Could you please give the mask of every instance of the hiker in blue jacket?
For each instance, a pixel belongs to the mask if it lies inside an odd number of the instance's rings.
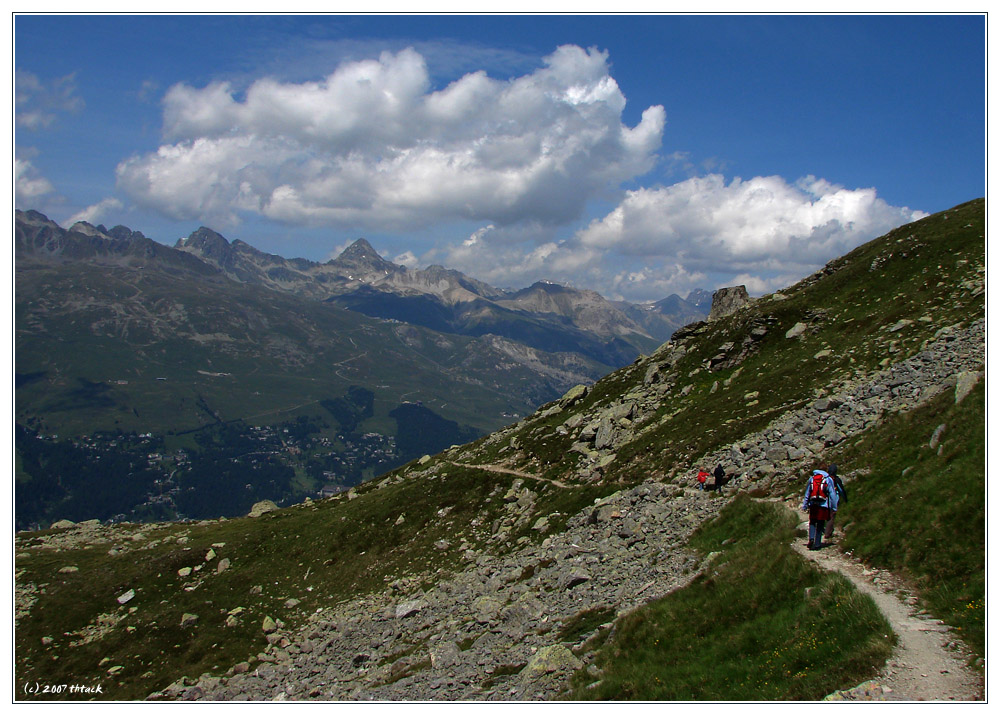
[[[828,466],[827,471],[835,486],[838,506],[834,509],[839,510],[840,502],[847,502],[847,492],[843,482],[837,473],[838,468],[836,464],[832,464]],[[834,530],[834,520],[837,513],[834,512],[826,523],[824,535],[827,540],[831,540]]]
[[[838,504],[838,497],[834,481],[826,471],[817,469],[812,472],[808,481],[801,510],[809,512],[809,540],[807,545],[810,550],[820,550],[826,522],[835,514]]]

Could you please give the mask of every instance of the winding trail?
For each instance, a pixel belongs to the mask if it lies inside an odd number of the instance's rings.
[[[482,470],[495,473],[506,474],[538,481],[547,482],[557,487],[565,489],[569,486],[558,480],[547,478],[524,472],[491,464],[471,464],[454,462],[450,462],[453,466],[464,468]]]
[[[800,537],[791,545],[795,551],[821,568],[838,572],[850,580],[861,592],[870,596],[889,622],[898,637],[897,645],[876,684],[870,687],[842,693],[845,700],[914,701],[980,701],[984,699],[984,683],[981,675],[966,665],[963,653],[964,647],[955,637],[950,628],[939,620],[917,613],[915,598],[907,594],[890,573],[868,568],[841,552],[835,544],[827,544],[819,551],[808,550]],[[799,524],[808,531],[808,521]],[[795,511],[801,520],[803,513]]]

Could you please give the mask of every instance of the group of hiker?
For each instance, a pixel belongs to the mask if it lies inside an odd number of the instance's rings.
[[[809,512],[809,535],[807,547],[813,551],[821,548],[823,538],[830,539],[833,533],[835,517],[841,500],[847,501],[846,488],[837,473],[837,464],[830,464],[826,471],[819,469],[813,470],[806,487],[802,510]]]
[[[714,473],[710,474],[704,470],[700,470],[697,475],[700,490],[710,490],[720,491],[723,486],[730,481],[731,476],[727,476],[723,467],[720,463],[715,469]],[[711,475],[715,480],[712,484],[707,484],[707,480]]]
[[[813,470],[808,481],[801,509],[809,513],[809,535],[807,547],[812,550],[820,550],[824,537],[828,540],[833,536],[835,516],[841,501],[847,501],[847,493],[843,482],[837,473],[837,464],[830,464],[826,470],[819,469]],[[720,463],[712,474],[702,469],[697,473],[698,489],[719,491],[733,477],[726,474],[724,469]],[[710,476],[714,478],[713,484],[707,484]]]

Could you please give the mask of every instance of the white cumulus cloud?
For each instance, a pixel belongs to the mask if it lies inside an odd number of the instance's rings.
[[[427,227],[439,221],[473,220],[505,225],[533,222],[552,226],[578,218],[590,198],[652,169],[662,138],[665,116],[662,106],[648,107],[634,128],[622,123],[625,98],[609,71],[607,53],[564,45],[551,54],[536,71],[508,80],[493,79],[481,71],[467,74],[441,89],[433,90],[423,56],[411,49],[381,55],[378,59],[344,63],[321,81],[298,83],[259,79],[242,94],[225,82],[197,88],[183,84],[172,87],[164,99],[164,144],[155,153],[131,157],[117,167],[119,186],[139,203],[174,217],[233,224],[246,212],[294,224],[391,229]]]
[[[74,224],[81,221],[94,225],[99,225],[108,212],[122,209],[123,205],[121,201],[113,197],[109,197],[78,212],[64,222],[65,227],[70,227]]]
[[[33,208],[32,204],[42,197],[53,192],[53,185],[26,159],[16,158],[14,168],[15,206],[24,209]]]
[[[900,224],[923,217],[924,213],[891,206],[877,196],[875,189],[847,189],[810,176],[793,185],[778,177],[756,177],[745,181],[737,178],[727,183],[720,174],[690,179],[668,187],[634,190],[607,216],[594,221],[577,236],[582,246],[647,257],[682,257],[685,264],[700,269],[707,266],[719,270],[753,267],[757,270],[790,263],[809,264],[824,262]]]
[[[514,281],[520,275],[523,283],[544,278],[595,289],[609,297],[638,301],[660,299],[674,292],[683,296],[692,289],[742,284],[757,295],[785,287],[813,272],[832,259],[900,225],[926,216],[923,212],[892,206],[878,197],[874,189],[848,189],[811,176],[792,184],[779,177],[725,180],[721,175],[708,175],[668,186],[630,191],[615,208],[565,240],[554,242],[543,237],[521,237],[520,243],[511,243],[503,232],[479,231],[459,246],[452,246],[448,256],[458,268],[494,280]]]

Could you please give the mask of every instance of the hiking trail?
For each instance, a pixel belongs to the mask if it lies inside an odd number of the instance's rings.
[[[558,480],[544,477],[521,471],[492,464],[471,464],[454,462],[450,462],[453,466],[464,468],[481,470],[501,474],[505,474],[538,481],[547,482],[557,487],[565,489],[569,486]]]
[[[836,545],[837,531],[833,539],[817,551],[810,551],[798,535],[791,548],[821,568],[838,572],[850,580],[859,591],[870,596],[889,622],[898,638],[897,644],[878,679],[851,690],[836,693],[844,700],[904,701],[980,701],[984,699],[985,686],[982,675],[966,665],[966,647],[957,639],[949,626],[918,610],[916,597],[910,594],[891,573],[867,567],[841,551]],[[808,519],[794,505],[785,503],[800,519],[799,527],[808,531]]]

